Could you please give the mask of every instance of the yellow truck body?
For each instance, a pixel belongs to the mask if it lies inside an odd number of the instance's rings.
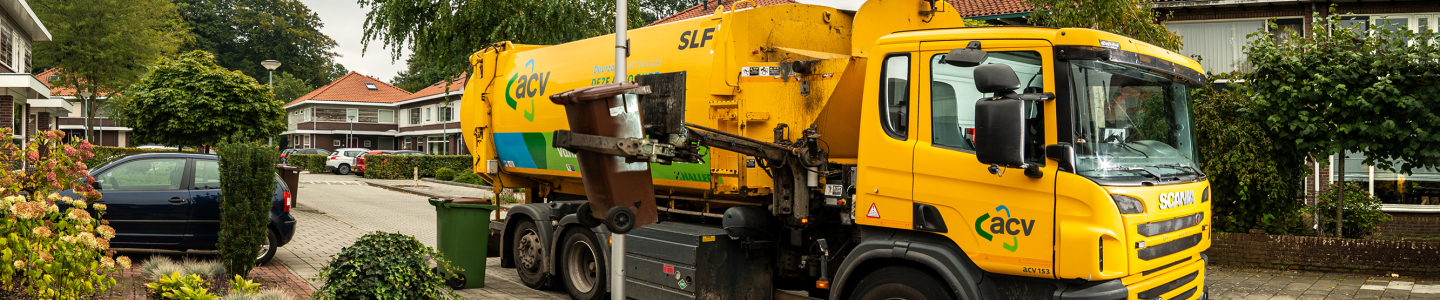
[[[1099,297],[1197,299],[1204,295],[1204,250],[1210,246],[1208,183],[1193,162],[1185,88],[1195,85],[1200,64],[1175,52],[1118,35],[1089,29],[1026,27],[965,27],[945,2],[873,0],[856,12],[803,4],[750,8],[743,3],[717,9],[714,15],[630,30],[629,74],[686,73],[685,121],[759,140],[794,139],[813,125],[832,164],[854,165],[855,185],[846,187],[846,227],[891,229],[905,234],[943,237],[986,275],[996,278],[1030,278],[1058,286],[1056,296],[1083,290],[1084,283],[1112,286]],[[549,95],[577,88],[612,82],[614,36],[604,36],[553,46],[497,44],[472,56],[461,112],[465,137],[478,173],[498,188],[524,188],[532,199],[584,194],[575,154],[552,146],[552,131],[569,129],[564,108],[549,101]],[[1058,99],[1036,102],[1034,133],[1039,146],[1064,144],[1076,149],[1070,169],[1060,160],[1039,154],[1029,170],[1009,169],[993,175],[975,156],[972,121],[965,119],[967,100],[937,100],[978,95],[955,67],[939,64],[949,52],[978,42],[994,58],[1018,65],[1029,92],[1056,94]],[[760,160],[712,147],[701,163],[651,164],[655,192],[665,210],[717,218],[727,207],[770,204],[773,182]],[[833,274],[835,297],[850,297],[861,280],[886,259],[867,262],[857,253],[832,259],[843,264]],[[1009,296],[1021,284],[968,282],[944,277],[954,298]],[[933,269],[948,268],[911,257],[915,264]],[[964,270],[932,270],[936,276],[946,277]],[[918,221],[943,219],[940,230]],[[794,71],[796,61],[811,62],[803,73]],[[903,106],[884,100],[903,93]],[[801,231],[821,227],[792,226]]]

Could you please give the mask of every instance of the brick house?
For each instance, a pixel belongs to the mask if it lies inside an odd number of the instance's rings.
[[[412,98],[395,103],[399,113],[400,122],[398,127],[399,133],[395,136],[399,143],[398,149],[423,151],[430,154],[445,155],[468,154],[468,149],[464,146],[459,119],[460,101],[464,91],[462,81],[457,81],[448,85],[443,80],[414,93]],[[463,73],[459,78],[464,78]]]
[[[95,95],[90,105],[97,106],[95,118],[91,119],[93,131],[91,140],[95,145],[122,147],[138,146],[130,142],[132,131],[130,127],[119,125],[108,116],[108,104],[109,96],[102,93]],[[53,87],[51,91],[50,99],[57,102],[63,102],[66,107],[72,107],[72,110],[57,113],[48,118],[49,124],[55,124],[55,128],[66,132],[67,136],[78,137],[85,137],[86,117],[85,103],[76,94],[76,90],[68,87]],[[63,72],[63,68],[52,68],[34,76],[37,80],[51,87],[60,78],[58,73]]]
[[[57,101],[50,98],[51,88],[30,74],[33,42],[51,41],[52,36],[25,1],[19,0],[0,0],[0,88],[4,88],[0,95],[0,127],[12,128],[12,138],[23,141],[38,130],[49,129],[54,115],[70,112],[73,108],[63,101]]]
[[[413,97],[410,93],[374,78],[354,72],[350,73],[291,102],[286,105],[288,130],[281,134],[287,136],[290,144],[288,148],[319,148],[333,151],[339,148],[367,148],[377,150],[395,150],[394,136],[398,133],[395,102]]]

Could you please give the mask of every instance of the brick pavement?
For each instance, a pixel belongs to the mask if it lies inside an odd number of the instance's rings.
[[[1397,299],[1440,299],[1440,281],[1432,279],[1400,278],[1341,273],[1304,272],[1241,268],[1220,267],[1212,266],[1207,273],[1206,283],[1209,287],[1212,299]]]
[[[279,249],[275,261],[282,263],[301,278],[315,279],[320,269],[330,260],[329,256],[336,253],[367,232],[380,231],[396,232],[413,236],[422,243],[434,247],[436,238],[434,208],[426,201],[428,197],[392,191],[365,184],[352,183],[362,179],[356,176],[302,173],[299,205],[291,212],[298,220],[297,232],[291,243]],[[563,292],[533,290],[520,285],[514,269],[499,268],[499,258],[489,258],[486,269],[486,288],[461,290],[460,294],[468,299],[568,299]],[[312,288],[319,288],[324,282],[309,281]]]

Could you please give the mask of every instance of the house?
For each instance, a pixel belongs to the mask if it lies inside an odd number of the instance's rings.
[[[341,148],[366,148],[378,150],[396,150],[394,138],[398,133],[395,103],[413,97],[410,93],[375,78],[352,72],[286,104],[288,130],[282,133],[290,142],[289,148],[320,148],[330,150]]]
[[[50,98],[51,88],[30,74],[33,43],[51,41],[52,36],[25,0],[0,0],[0,42],[0,88],[4,88],[0,95],[0,123],[0,127],[7,127],[11,129],[13,139],[25,140],[39,130],[49,130],[55,115],[68,113],[74,109],[68,103]]]
[[[468,150],[463,143],[458,112],[460,110],[461,98],[464,91],[462,79],[458,79],[451,83],[441,81],[414,93],[412,98],[394,103],[400,114],[399,132],[396,136],[400,144],[398,149],[423,151],[430,154],[447,155],[468,154]],[[465,78],[465,73],[458,77]]]
[[[54,87],[55,82],[59,80],[59,73],[63,72],[63,68],[52,68],[33,76],[38,80],[48,86],[52,86],[50,99],[74,109],[54,114],[46,120],[50,124],[55,124],[55,128],[66,132],[66,136],[83,138],[87,136],[86,131],[87,114],[85,101],[78,97],[75,89],[68,87]],[[93,96],[89,105],[95,105],[96,116],[88,120],[93,131],[89,136],[92,143],[103,146],[126,147],[134,146],[131,141],[132,128],[117,124],[108,114],[108,95],[102,93]]]

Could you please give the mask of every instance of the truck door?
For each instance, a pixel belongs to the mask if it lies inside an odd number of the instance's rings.
[[[972,68],[956,67],[942,62],[949,50],[966,47],[968,41],[921,42],[919,62],[920,95],[917,99],[919,121],[912,135],[918,139],[914,152],[915,193],[914,202],[918,211],[922,205],[934,206],[947,225],[945,234],[957,243],[977,265],[989,272],[1035,277],[1053,277],[1054,247],[1054,185],[1055,163],[1047,164],[1043,154],[1044,145],[1054,143],[1053,102],[1034,102],[1027,131],[1031,138],[1026,147],[1026,156],[1029,163],[1041,165],[1042,178],[1027,177],[1020,169],[992,175],[985,165],[978,162],[974,150],[975,104],[978,99],[995,95],[979,93],[975,87]],[[1023,88],[1016,93],[1053,91],[1053,59],[1048,42],[1032,40],[983,40],[981,48],[989,53],[984,64],[1003,63],[1015,70]]]
[[[912,200],[914,185],[914,148],[917,140],[914,115],[917,86],[915,79],[918,72],[916,52],[916,43],[894,45],[878,45],[867,68],[879,71],[879,77],[868,77],[862,109],[857,188],[857,199],[855,209],[855,220],[857,224],[906,229],[910,229],[912,224]]]

